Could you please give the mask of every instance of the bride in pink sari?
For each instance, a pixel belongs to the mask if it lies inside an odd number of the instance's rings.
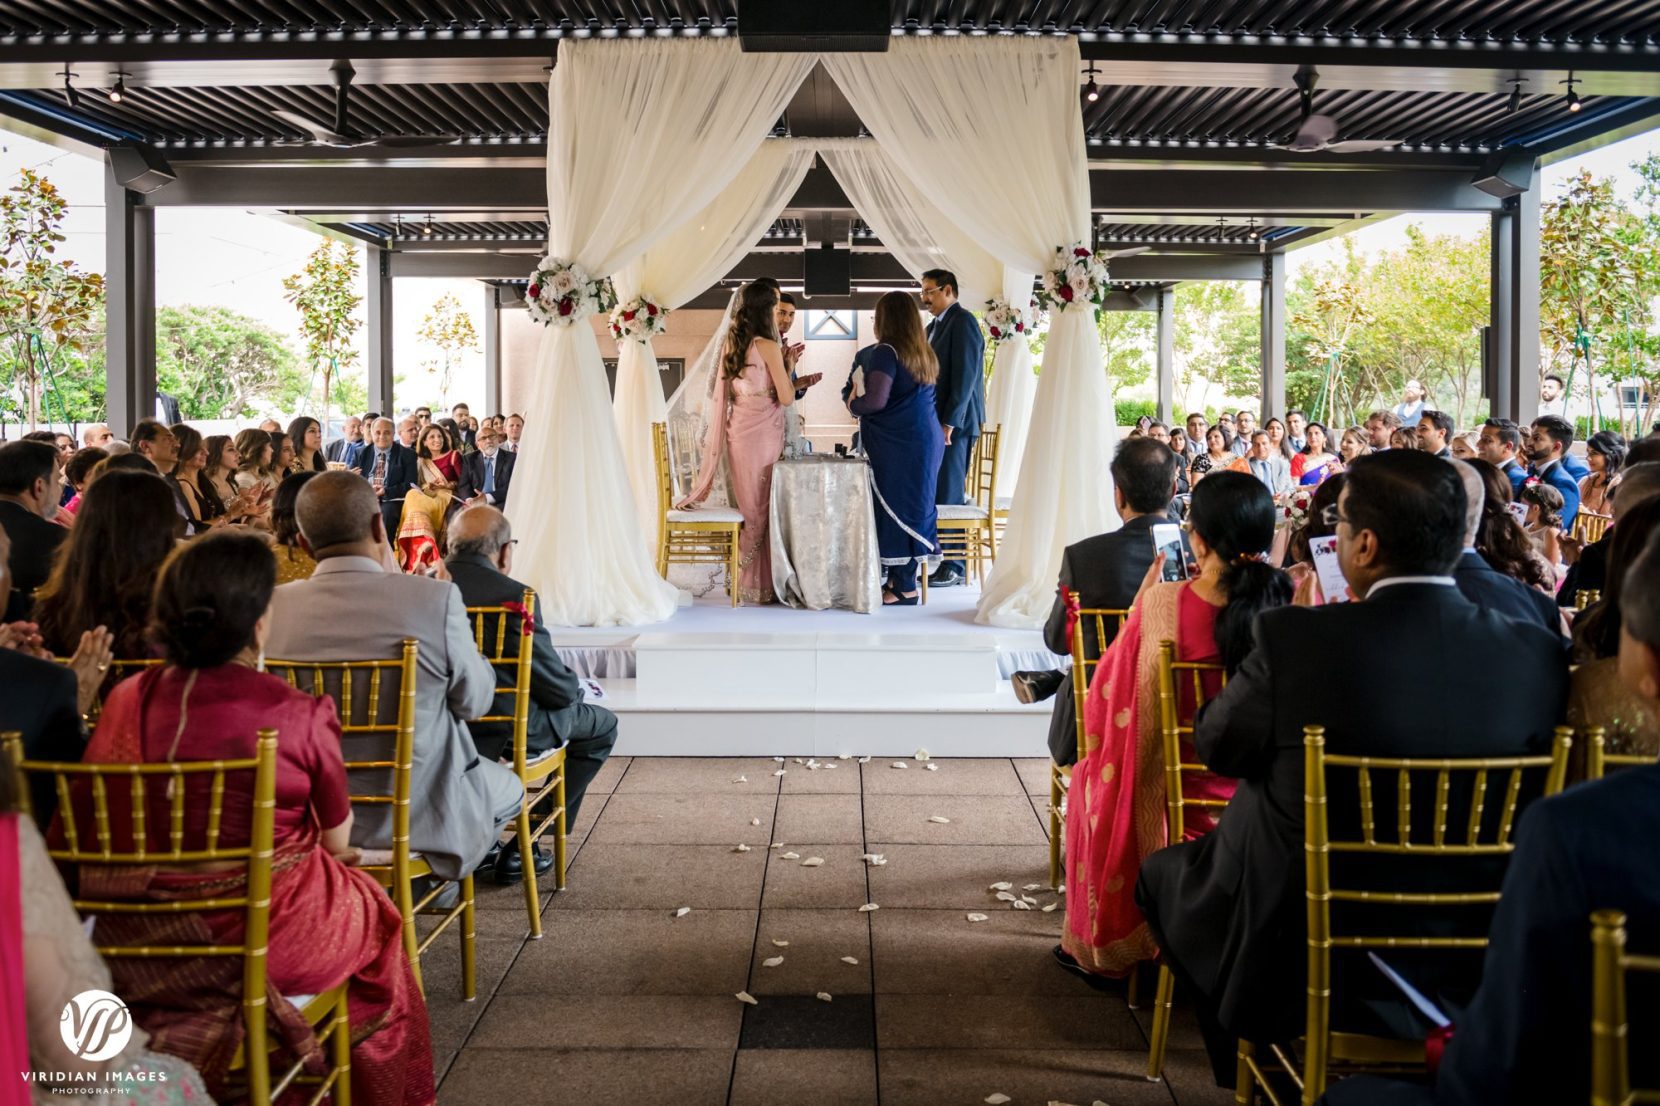
[[[1251,625],[1260,609],[1288,604],[1294,592],[1289,577],[1267,564],[1266,555],[1275,535],[1275,507],[1267,489],[1250,474],[1217,470],[1193,488],[1188,537],[1200,569],[1194,579],[1160,583],[1164,557],[1155,559],[1126,621],[1093,675],[1085,708],[1086,755],[1074,768],[1066,815],[1066,920],[1056,958],[1071,971],[1118,978],[1159,953],[1133,897],[1142,859],[1169,843],[1158,686],[1159,644],[1173,640],[1178,661],[1222,663],[1231,674],[1251,649]],[[1230,799],[1236,781],[1207,774],[1184,776],[1184,795],[1190,799]],[[1184,811],[1185,836],[1198,837],[1214,828],[1214,816],[1204,807]],[[1178,682],[1178,715],[1189,722],[1196,708],[1190,683]],[[1220,675],[1206,681],[1206,698],[1220,690]],[[1185,742],[1183,759],[1197,758]]]
[[[775,601],[769,543],[770,489],[773,466],[782,454],[785,432],[784,408],[793,403],[795,388],[786,370],[773,319],[779,291],[771,284],[755,282],[745,286],[718,369],[698,479],[689,495],[676,507],[688,510],[703,502],[711,492],[723,460],[727,467],[734,503],[744,518],[740,539],[739,598],[745,604],[765,604]]]

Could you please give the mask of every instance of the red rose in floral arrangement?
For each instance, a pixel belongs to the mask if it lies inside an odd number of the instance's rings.
[[[1060,298],[1068,302],[1072,301],[1074,297],[1070,285],[1066,284],[1061,284],[1058,288],[1057,293]]]
[[[630,311],[625,311],[622,315],[623,320],[626,322],[633,322],[636,316],[636,312]]]
[[[537,283],[531,283],[527,290],[527,295],[532,299],[539,298],[541,289]]]
[[[655,317],[658,313],[658,308],[653,304],[647,301],[645,308],[648,316]]]
[[[1000,329],[996,327],[990,327],[990,334],[993,339],[1001,339],[1002,335]]]
[[[571,314],[574,307],[573,301],[568,297],[559,301],[558,306],[558,314],[563,317]]]
[[[1075,257],[1080,258],[1087,258],[1089,255],[1089,251],[1083,247],[1076,247],[1073,252]]]
[[[1014,326],[1015,333],[1024,333],[1024,326],[1023,322],[1019,322],[1017,321]]]

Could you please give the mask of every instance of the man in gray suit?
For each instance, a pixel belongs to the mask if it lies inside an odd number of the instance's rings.
[[[310,480],[296,503],[302,543],[319,564],[311,578],[280,586],[274,595],[265,654],[274,659],[332,661],[397,657],[406,638],[417,639],[419,651],[411,796],[411,848],[425,855],[438,877],[453,880],[474,871],[523,802],[523,787],[510,769],[480,757],[464,721],[488,713],[494,697],[495,674],[473,643],[460,591],[449,581],[399,573],[385,563],[387,540],[379,501],[368,483],[356,473],[331,470]],[[353,846],[375,849],[391,847],[390,807],[359,808],[351,836]],[[348,747],[348,757],[368,759],[376,754]]]
[[[1245,454],[1252,475],[1258,478],[1273,496],[1290,491],[1292,486],[1288,462],[1282,454],[1271,447],[1268,434],[1265,430],[1256,430],[1250,440],[1250,450]]]

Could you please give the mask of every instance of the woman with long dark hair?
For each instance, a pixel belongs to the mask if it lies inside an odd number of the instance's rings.
[[[1473,467],[1482,478],[1485,494],[1475,545],[1477,552],[1496,571],[1549,594],[1554,594],[1555,578],[1548,563],[1540,556],[1525,530],[1510,509],[1513,487],[1508,477],[1494,465],[1480,458],[1462,462]]]
[[[1605,430],[1591,435],[1586,441],[1586,462],[1591,472],[1579,482],[1581,512],[1606,515],[1611,513],[1610,494],[1619,482],[1628,447],[1624,437],[1617,432]]]
[[[1573,659],[1579,663],[1571,674],[1567,722],[1583,734],[1586,727],[1603,727],[1608,753],[1660,755],[1660,718],[1621,681],[1618,670],[1622,623],[1620,605],[1630,566],[1636,561],[1660,526],[1660,498],[1650,497],[1630,506],[1610,532],[1606,580],[1598,601],[1578,616],[1573,625]],[[1584,759],[1576,749],[1575,761]]]
[[[935,493],[944,444],[934,406],[934,387],[940,368],[925,335],[914,299],[904,292],[889,292],[878,300],[875,311],[876,343],[859,350],[843,398],[860,424],[861,441],[868,455],[877,498],[875,518],[879,553],[884,572],[884,605],[914,605],[918,602],[917,572],[939,554]]]
[[[316,472],[307,470],[287,476],[279,486],[272,508],[274,539],[273,551],[277,561],[277,584],[282,584],[310,578],[316,568],[316,562],[300,543],[300,535],[297,519],[297,500],[306,483],[316,476]]]
[[[1310,422],[1305,429],[1306,443],[1304,449],[1293,457],[1291,464],[1291,477],[1303,486],[1317,485],[1334,473],[1342,470],[1343,463],[1340,457],[1328,450],[1333,443],[1327,430],[1321,423]]]
[[[418,486],[407,493],[396,540],[400,564],[406,572],[421,572],[442,559],[445,524],[452,511],[460,508],[454,496],[461,477],[460,455],[455,445],[455,438],[447,426],[454,424],[447,418],[421,428],[417,442]]]
[[[776,286],[759,280],[744,286],[716,374],[715,392],[710,401],[702,467],[692,491],[676,506],[686,510],[703,502],[710,493],[724,458],[737,507],[741,514],[739,601],[761,605],[774,601],[769,540],[771,470],[782,452],[785,432],[784,408],[793,404],[795,388],[784,365],[773,316],[779,294]]]
[[[1284,422],[1278,416],[1272,416],[1264,423],[1263,428],[1268,434],[1271,448],[1280,453],[1283,458],[1289,463],[1296,454],[1289,442]]]
[[[287,429],[286,434],[294,449],[294,458],[286,471],[290,474],[303,471],[326,471],[326,462],[322,448],[322,432],[320,423],[314,417],[300,416],[292,420]]]
[[[166,477],[179,490],[196,533],[201,533],[226,514],[224,506],[211,491],[203,475],[209,456],[203,437],[195,428],[183,423],[171,427],[178,444],[177,458],[172,470]]]
[[[1195,486],[1190,504],[1189,539],[1200,570],[1192,580],[1161,583],[1162,553],[1152,565],[1125,623],[1095,671],[1085,709],[1086,755],[1074,768],[1066,822],[1067,879],[1065,928],[1056,959],[1071,970],[1120,978],[1159,952],[1134,901],[1134,889],[1144,857],[1168,844],[1165,771],[1158,692],[1160,642],[1174,641],[1178,661],[1220,662],[1231,675],[1252,649],[1252,623],[1261,610],[1288,604],[1294,595],[1290,578],[1267,562],[1277,520],[1272,496],[1255,476],[1218,470]],[[1189,799],[1229,799],[1236,781],[1206,774],[1183,774],[1184,795]],[[1209,832],[1216,822],[1207,808],[1194,807],[1186,814],[1185,831],[1189,839]],[[1184,693],[1178,711],[1189,720],[1195,710],[1190,694]],[[1219,678],[1205,689],[1212,696],[1221,687]]]
[[[87,488],[68,537],[59,550],[51,576],[36,594],[35,618],[45,647],[61,657],[73,654],[83,632],[102,626],[113,635],[113,654],[120,660],[151,656],[146,630],[150,596],[158,570],[182,535],[184,519],[177,513],[174,497],[165,480],[149,472],[112,469],[101,473]]]

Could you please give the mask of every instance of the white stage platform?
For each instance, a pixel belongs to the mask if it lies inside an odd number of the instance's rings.
[[[866,616],[844,611],[810,612],[780,607],[732,608],[722,599],[701,599],[666,622],[646,627],[548,628],[556,649],[573,670],[599,681],[621,722],[616,752],[621,755],[720,755],[909,756],[924,747],[933,756],[1045,756],[1050,704],[1024,706],[1016,700],[1006,677],[1015,670],[1058,666],[1061,662],[1044,647],[1040,633],[979,626],[972,621],[978,590],[959,588],[934,590],[926,607],[889,608]]]

